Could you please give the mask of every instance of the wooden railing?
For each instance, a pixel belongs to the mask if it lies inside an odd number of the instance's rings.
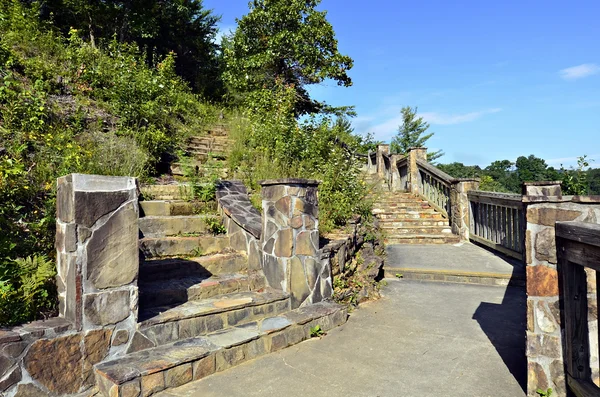
[[[561,307],[561,326],[564,333],[563,343],[563,357],[565,365],[567,384],[572,393],[578,397],[600,396],[600,388],[592,382],[589,322],[588,313],[588,298],[594,299],[598,303],[599,297],[597,291],[589,295],[586,268],[595,271],[597,284],[600,280],[600,225],[580,222],[556,222],[556,244],[557,250],[560,298],[563,303]]]
[[[453,178],[425,161],[417,160],[418,173],[418,184],[419,192],[429,203],[432,206],[440,212],[447,218],[449,218],[451,214],[451,209],[450,194]]]
[[[496,193],[479,191],[469,191],[468,195],[470,206],[470,239],[476,242],[523,261],[525,221],[523,209],[522,196],[517,194]]]

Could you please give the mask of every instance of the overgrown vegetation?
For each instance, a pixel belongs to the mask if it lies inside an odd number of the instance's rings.
[[[334,31],[323,12],[316,10],[319,0],[297,1],[254,0],[233,36],[225,38],[222,49],[215,43],[217,17],[197,0],[178,0],[165,5],[155,2],[32,1],[0,0],[0,229],[0,276],[2,292],[0,307],[14,307],[15,313],[0,319],[3,325],[38,318],[54,311],[56,302],[46,265],[54,263],[55,178],[72,172],[134,176],[147,180],[165,171],[164,165],[178,155],[178,148],[187,137],[226,117],[235,143],[229,162],[230,169],[253,189],[253,197],[257,198],[259,179],[285,177],[302,177],[320,179],[320,227],[324,232],[345,223],[355,213],[367,215],[370,209],[366,186],[358,179],[360,163],[353,153],[366,151],[376,143],[355,135],[344,116],[353,115],[352,107],[333,108],[308,96],[306,86],[331,79],[346,87],[352,83],[346,72],[352,67],[352,59],[338,52]],[[198,172],[194,168],[187,175],[191,183],[193,198],[207,203],[214,199],[218,170]],[[32,256],[30,266],[17,266],[15,260]],[[215,234],[222,232],[222,225],[209,225]],[[27,276],[38,280],[33,284],[24,283]],[[28,298],[20,304],[17,295]],[[211,206],[200,205],[199,212]]]

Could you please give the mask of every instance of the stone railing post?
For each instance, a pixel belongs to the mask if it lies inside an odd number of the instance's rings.
[[[480,180],[475,178],[465,178],[463,179],[455,179],[452,184],[450,193],[451,211],[451,225],[453,234],[459,235],[462,241],[463,240],[469,241],[470,225],[470,205],[468,196],[468,192],[472,190],[478,190],[480,184]]]
[[[57,251],[57,282],[59,294],[59,312],[61,317],[73,322],[78,330],[87,330],[116,324],[116,329],[125,329],[133,335],[137,322],[138,293],[137,282],[139,266],[138,241],[138,196],[135,178],[74,174],[58,178],[56,247]]]
[[[380,178],[384,178],[385,174],[385,167],[383,158],[383,154],[389,154],[390,150],[390,145],[388,144],[381,144],[377,146],[377,165],[376,163],[377,169],[377,173]]]
[[[408,155],[408,169],[409,167],[408,178],[409,192],[415,194],[419,194],[419,173],[417,164],[417,160],[427,161],[427,148],[409,148],[407,155]]]
[[[396,155],[391,155],[391,177],[390,190],[393,191],[399,191],[404,189],[400,186],[401,181],[401,177],[397,166],[397,161],[403,157],[403,155],[395,154]]]
[[[263,255],[262,267],[269,286],[290,293],[292,301],[292,308],[296,308],[304,304],[315,303],[322,300],[321,285],[321,266],[318,254],[319,246],[318,217],[318,181],[303,179],[280,179],[261,181],[262,189],[263,227],[260,244]]]
[[[525,241],[524,245],[526,268],[527,300],[527,349],[528,371],[528,395],[534,395],[538,388],[545,389],[551,387],[554,391],[553,396],[562,397],[566,395],[566,389],[561,348],[559,293],[555,236],[555,224],[557,220],[573,220],[581,213],[570,208],[561,208],[562,194],[560,182],[532,182],[523,184],[522,193],[525,232]]]

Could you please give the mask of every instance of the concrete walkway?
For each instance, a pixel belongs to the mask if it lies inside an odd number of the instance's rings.
[[[424,282],[390,279],[383,291],[384,296],[381,300],[365,304],[353,312],[347,324],[332,331],[321,339],[313,339],[159,395],[162,397],[273,396],[341,396],[433,396],[519,397],[525,395],[523,388],[526,382],[525,337],[526,296],[523,288]]]

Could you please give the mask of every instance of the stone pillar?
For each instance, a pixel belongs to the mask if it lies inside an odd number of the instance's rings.
[[[420,178],[417,164],[417,160],[427,161],[427,148],[409,148],[407,155],[408,155],[408,166],[409,170],[408,175],[409,179],[408,183],[409,191],[414,194],[419,194],[419,178]]]
[[[380,178],[384,178],[385,176],[385,169],[383,157],[383,154],[389,154],[390,150],[390,145],[388,144],[379,144],[377,147],[377,173]]]
[[[558,210],[557,203],[563,198],[559,182],[534,182],[523,184],[523,199],[526,224],[525,239],[525,253],[527,284],[527,349],[528,371],[528,396],[536,396],[538,388],[545,390],[549,387],[553,389],[553,396],[561,397],[567,395],[564,375],[561,345],[560,322],[559,293],[554,225],[557,220],[562,220],[568,214]]]
[[[391,176],[390,191],[402,191],[404,190],[401,184],[401,176],[398,169],[397,164],[398,160],[404,157],[403,155],[396,154],[391,156]]]
[[[138,242],[138,206],[136,180],[130,177],[116,177],[76,174],[72,174],[58,179],[57,208],[57,226],[56,239],[59,300],[59,311],[61,316],[74,323],[78,330],[88,330],[116,324],[116,329],[125,329],[132,333],[137,323],[138,297],[137,281],[139,265]]]
[[[323,299],[322,291],[326,289],[321,280],[323,272],[318,253],[319,247],[318,216],[318,181],[303,179],[280,179],[261,181],[262,191],[263,227],[261,237],[261,247],[263,255],[262,265],[265,276],[270,287],[290,293],[292,301],[292,308],[296,308],[302,305],[319,302]]]
[[[462,240],[469,241],[470,221],[470,203],[468,197],[468,191],[479,189],[480,180],[476,178],[466,178],[462,179],[455,179],[452,184],[450,193],[451,209],[451,225],[453,234],[456,234],[460,236]]]

